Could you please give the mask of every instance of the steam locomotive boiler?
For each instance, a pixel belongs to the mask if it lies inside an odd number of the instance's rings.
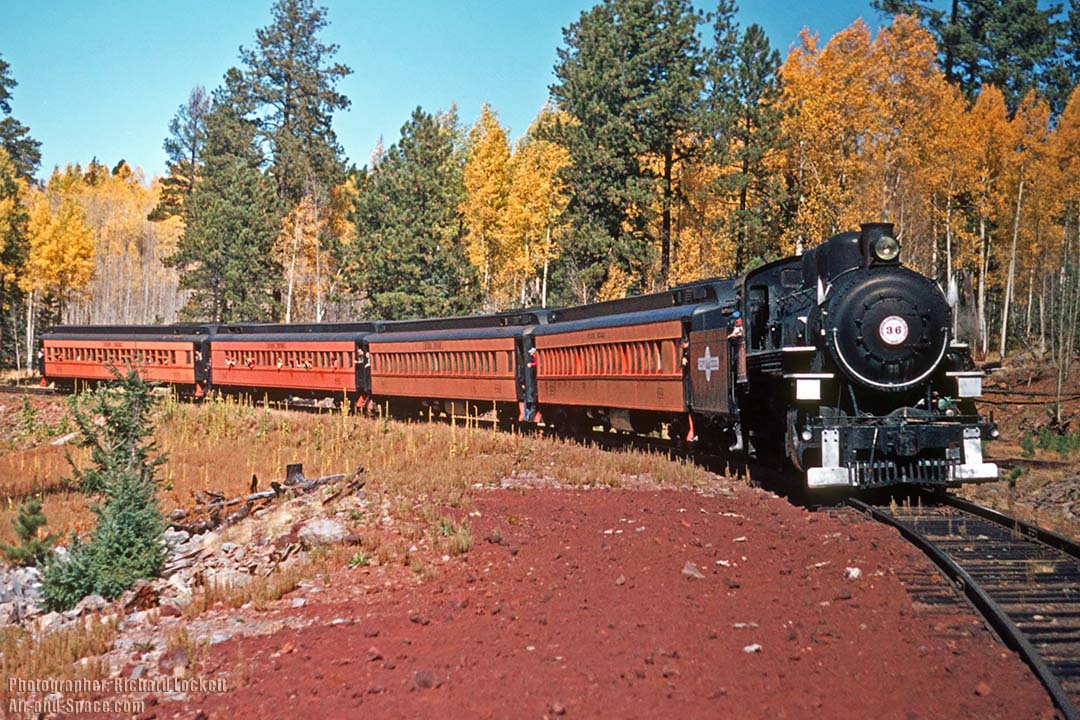
[[[978,414],[973,401],[981,392],[983,372],[974,368],[969,348],[951,335],[951,308],[936,282],[900,264],[900,246],[889,223],[864,224],[859,232],[842,232],[799,257],[783,259],[746,274],[741,299],[746,320],[745,361],[747,374],[742,402],[742,424],[756,450],[782,455],[805,474],[809,489],[837,486],[867,488],[902,483],[941,485],[997,479],[997,466],[983,460],[982,441],[998,436],[992,418]]]

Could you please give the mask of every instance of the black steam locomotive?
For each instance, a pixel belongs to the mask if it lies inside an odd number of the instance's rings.
[[[974,368],[968,348],[951,337],[951,309],[937,284],[900,264],[900,248],[889,224],[868,224],[859,232],[842,233],[803,255],[771,263],[735,279],[704,280],[659,293],[577,307],[418,321],[295,325],[209,324],[156,327],[59,327],[43,336],[42,375],[62,388],[109,379],[109,365],[136,364],[148,379],[169,383],[197,399],[213,392],[242,392],[258,396],[322,397],[411,419],[491,411],[499,424],[540,423],[572,432],[595,428],[641,434],[660,431],[713,451],[747,453],[760,459],[785,460],[804,474],[807,488],[867,488],[904,483],[939,486],[997,479],[997,466],[983,462],[982,441],[998,435],[992,419],[978,414],[972,400],[981,393],[982,372]]]
[[[973,399],[981,395],[983,371],[975,369],[968,346],[951,337],[951,308],[937,283],[900,264],[900,246],[889,223],[864,224],[860,232],[842,233],[800,256],[777,261],[748,273],[742,281],[740,303],[746,318],[744,372],[737,395],[742,430],[758,455],[783,456],[805,473],[809,489],[836,486],[868,488],[903,483],[941,485],[997,479],[997,465],[984,462],[981,442],[998,436],[993,419],[977,413]]]

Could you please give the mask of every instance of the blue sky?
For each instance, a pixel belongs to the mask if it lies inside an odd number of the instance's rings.
[[[55,166],[97,158],[111,166],[123,158],[152,175],[164,172],[166,157],[161,147],[169,121],[195,84],[216,88],[225,70],[238,63],[238,47],[253,45],[255,29],[269,24],[272,0],[8,0],[0,13],[0,52],[19,84],[14,90],[13,113],[43,145],[42,178]],[[525,130],[547,97],[562,28],[575,20],[592,1],[438,0],[375,2],[368,0],[323,0],[331,23],[324,38],[341,46],[337,58],[355,71],[338,88],[352,100],[352,109],[335,117],[335,129],[352,163],[365,164],[380,135],[389,146],[416,105],[435,111],[456,103],[463,123],[472,124],[483,102],[490,102],[515,139]],[[826,38],[861,16],[876,27],[881,20],[866,0],[823,0],[815,4],[743,0],[739,17],[742,26],[757,22],[765,27],[774,46],[785,53],[804,25]]]

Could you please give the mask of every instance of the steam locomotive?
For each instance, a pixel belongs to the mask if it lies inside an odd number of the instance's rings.
[[[937,487],[997,479],[998,467],[983,460],[982,442],[999,434],[992,418],[978,414],[973,400],[981,394],[982,371],[975,369],[968,347],[951,337],[951,309],[938,284],[900,264],[900,247],[890,224],[877,223],[835,236],[805,254],[770,263],[734,279],[709,279],[652,294],[570,308],[524,310],[491,315],[392,322],[296,324],[183,324],[164,326],[56,327],[42,336],[42,377],[66,389],[111,378],[110,366],[133,364],[147,379],[168,383],[197,399],[213,392],[240,392],[258,396],[336,399],[368,412],[376,407],[403,418],[490,413],[498,424],[535,423],[573,432],[596,428],[644,435],[660,432],[707,450],[783,460],[810,488],[871,488],[907,483]]]

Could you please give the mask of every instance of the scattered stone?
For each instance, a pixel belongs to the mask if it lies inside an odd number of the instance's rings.
[[[706,576],[701,572],[697,565],[690,561],[687,561],[682,570],[682,575],[688,578],[693,579],[704,580]]]
[[[227,641],[231,639],[231,635],[226,632],[216,632],[211,636],[210,640],[210,644],[214,645],[222,643]]]
[[[91,594],[79,601],[72,610],[73,615],[76,617],[93,612],[99,612],[109,606],[108,600],[97,594]]]
[[[159,609],[159,613],[161,617],[180,617],[182,614],[181,610],[174,604],[162,604]]]
[[[59,613],[54,611],[46,614],[40,617],[37,622],[38,631],[43,633],[52,631],[59,628],[63,621],[63,616]]]
[[[558,716],[562,716],[566,714],[567,710],[563,704],[558,702],[553,702],[549,707],[549,712],[553,715]]]
[[[373,662],[375,661],[382,660],[383,656],[379,649],[372,645],[368,650],[368,659]]]
[[[351,546],[356,546],[361,544],[363,540],[362,536],[358,533],[350,532],[345,535],[343,539],[344,544]]]
[[[976,695],[983,697],[990,695],[992,691],[991,687],[985,682],[980,682],[975,686],[974,691]]]
[[[755,643],[743,647],[743,652],[747,654],[751,654],[758,653],[762,651],[762,645]]]
[[[316,518],[304,524],[297,533],[298,540],[306,547],[310,547],[343,542],[346,535],[346,530],[342,524],[334,520],[325,518]]]
[[[221,545],[221,552],[227,555],[232,554],[238,547],[237,543],[230,542],[226,542]]]
[[[293,598],[290,604],[292,608],[300,608],[305,606],[307,602],[306,598],[299,597],[297,598]]]
[[[861,578],[862,572],[860,568],[856,567],[847,567],[845,570],[845,578],[849,580],[857,580]]]
[[[625,584],[626,580],[626,579],[624,575],[620,575],[616,578],[615,583],[617,586],[621,586]]]
[[[409,618],[411,622],[424,626],[429,625],[430,621],[428,617],[418,614],[413,615]]]
[[[121,595],[120,604],[125,610],[145,610],[155,606],[159,603],[160,597],[159,591],[149,582],[143,579],[139,579],[126,592]]]
[[[430,670],[419,670],[414,672],[414,682],[419,689],[429,689],[434,687],[435,682],[434,673]]]

